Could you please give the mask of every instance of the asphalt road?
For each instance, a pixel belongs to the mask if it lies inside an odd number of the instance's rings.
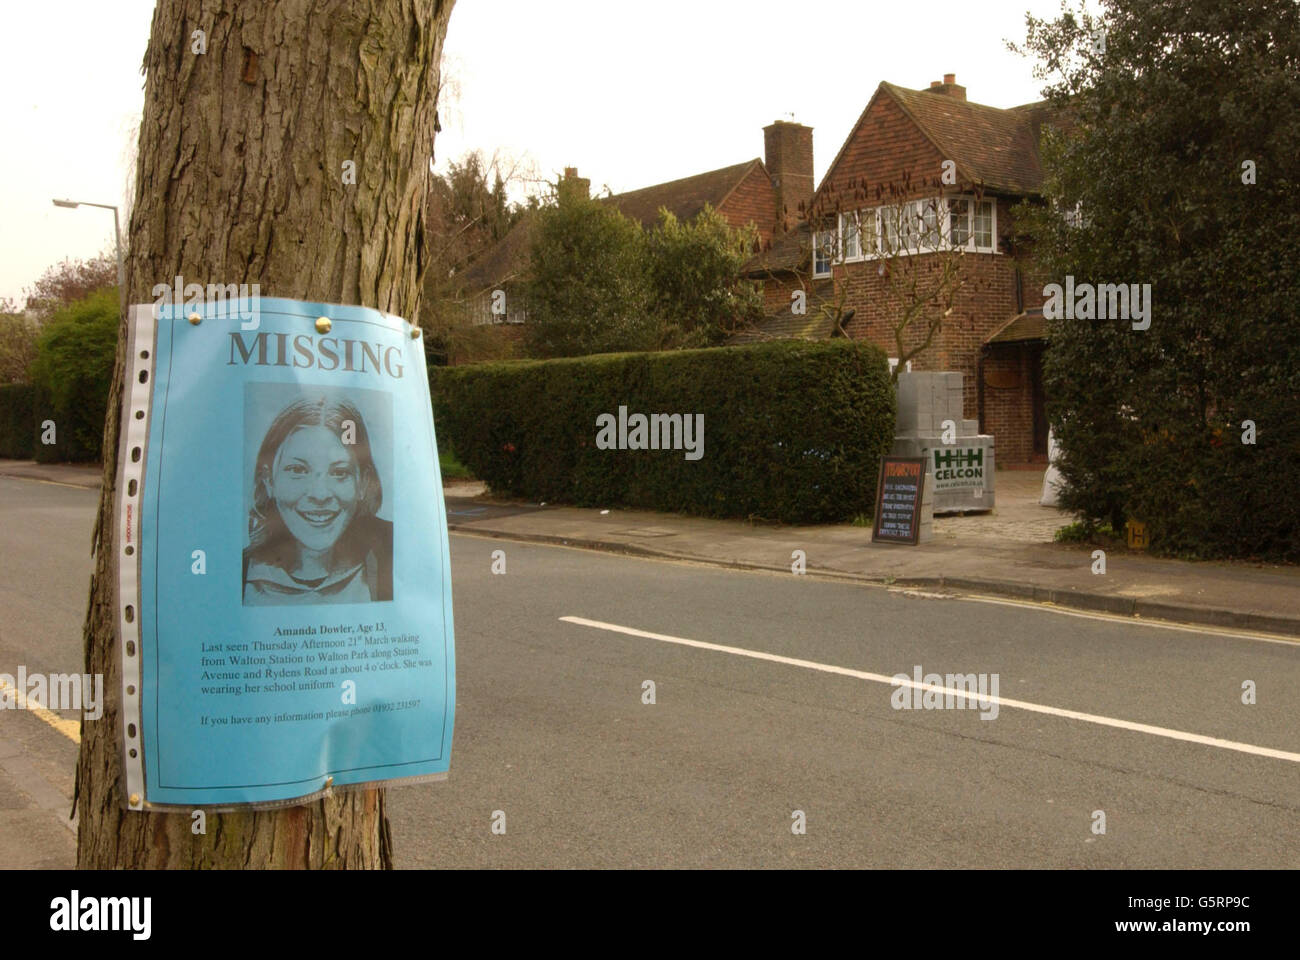
[[[1300,644],[1225,636],[1201,629],[1177,630],[1013,604],[935,597],[786,575],[750,573],[454,535],[452,542],[459,695],[450,779],[389,790],[390,812],[399,867],[1300,867],[1300,757],[1263,756],[1270,750],[1300,755]],[[0,477],[0,669],[78,670],[95,492]],[[921,672],[997,674],[1002,705],[991,720],[980,709],[898,710],[888,676]],[[76,746],[28,714],[0,716],[0,733],[20,744],[51,782],[69,790]],[[491,574],[491,552],[505,550],[507,574]],[[645,632],[647,637],[573,622],[564,616]],[[1257,685],[1257,704],[1241,703],[1246,680]],[[797,809],[807,818],[805,835],[790,830]],[[730,651],[670,642],[664,636],[727,647]],[[505,813],[505,835],[492,832],[495,810]],[[654,681],[655,704],[642,703],[646,680]],[[1098,810],[1105,814],[1105,834],[1094,833]]]

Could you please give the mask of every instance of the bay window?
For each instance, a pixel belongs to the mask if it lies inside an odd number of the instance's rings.
[[[814,276],[829,276],[833,262],[851,262],[891,255],[912,255],[941,250],[964,250],[972,252],[996,253],[996,208],[994,200],[978,200],[972,197],[930,198],[839,214],[833,229],[815,233]]]

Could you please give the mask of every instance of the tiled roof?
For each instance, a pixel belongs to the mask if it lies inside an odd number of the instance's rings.
[[[465,271],[461,283],[461,291],[471,296],[520,277],[528,267],[533,235],[536,225],[536,215],[530,212],[524,215],[508,233]]]
[[[805,221],[786,233],[776,236],[768,247],[757,254],[741,268],[744,274],[750,277],[795,270],[808,265],[811,251],[810,229]]]
[[[833,293],[829,281],[814,283],[807,305],[807,314],[796,315],[787,310],[764,317],[752,323],[728,339],[727,344],[751,343],[775,339],[794,339],[825,340],[837,335],[834,311],[831,307],[830,298]]]
[[[987,339],[985,343],[1007,343],[1047,339],[1048,335],[1046,322],[1041,307],[1035,307],[1014,317],[998,329]]]
[[[752,343],[776,339],[796,339],[819,340],[829,339],[834,333],[834,319],[818,310],[806,316],[797,316],[785,315],[764,318],[752,324],[747,328],[729,338],[728,344]]]
[[[961,180],[972,183],[982,183],[987,189],[1023,195],[1037,193],[1041,187],[1043,175],[1038,148],[1041,127],[1045,124],[1062,125],[1065,119],[1046,101],[1004,109],[963,100],[947,94],[909,89],[882,81],[843,143],[822,182],[824,188],[879,97],[890,96],[944,156],[954,161]]]
[[[690,220],[701,212],[707,203],[716,210],[757,164],[760,168],[763,162],[756,158],[740,164],[612,196],[606,199],[625,215],[640,222],[648,228],[657,224],[659,208],[666,208],[682,221]]]
[[[1038,130],[1050,114],[1046,103],[1027,104],[1016,108],[1004,109],[971,102],[948,95],[909,89],[883,82],[879,87],[891,96],[946,156],[955,162],[963,179],[981,183],[987,188],[1022,194],[1035,193],[1041,186],[1043,175],[1038,152]]]

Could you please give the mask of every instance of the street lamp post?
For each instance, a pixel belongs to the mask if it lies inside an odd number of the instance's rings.
[[[112,210],[114,218],[114,235],[115,241],[120,307],[124,310],[126,297],[124,264],[121,243],[118,210],[118,206],[79,201],[52,199],[53,204],[58,207],[74,209],[82,205]]]

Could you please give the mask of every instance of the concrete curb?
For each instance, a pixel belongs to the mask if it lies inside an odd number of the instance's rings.
[[[55,484],[83,489],[102,489],[102,476],[55,479],[49,476],[40,475],[42,471],[5,468],[0,468],[0,478],[29,480]]]
[[[1093,612],[1103,612],[1144,620],[1157,620],[1192,625],[1214,626],[1293,636],[1300,640],[1300,618],[1271,616],[1247,611],[1148,600],[1067,589],[1048,588],[1022,582],[963,577],[880,577],[809,567],[808,573],[824,578],[884,586],[946,589],[959,594],[985,594]],[[448,530],[492,538],[589,549],[638,557],[700,563],[723,568],[783,573],[789,570],[784,566],[725,560],[680,553],[638,545],[579,538],[502,531],[466,524],[448,522]]]

